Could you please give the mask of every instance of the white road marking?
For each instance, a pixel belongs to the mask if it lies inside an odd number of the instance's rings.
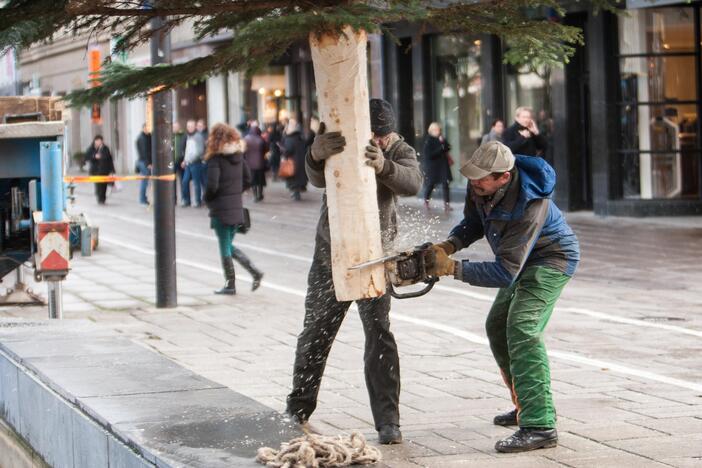
[[[555,311],[587,316],[605,321],[630,325],[645,328],[651,328],[669,331],[698,337],[702,337],[702,331],[664,323],[650,322],[638,319],[627,318],[577,307],[557,306]],[[490,302],[494,301],[494,294],[485,294],[465,288],[458,288],[437,284],[434,289],[482,301]],[[282,258],[286,258],[311,264],[312,258],[287,253],[237,241],[237,245],[247,249]],[[153,223],[113,214],[103,214],[106,216],[153,229]],[[217,242],[214,235],[206,235],[183,229],[176,229],[177,233],[195,238]]]
[[[619,374],[627,375],[691,390],[702,392],[702,384],[694,382],[673,378],[647,371],[626,366],[613,362],[590,358],[573,353],[554,350],[549,350],[549,356],[562,360],[576,363],[602,370],[606,369]],[[392,319],[443,332],[476,344],[487,345],[489,340],[481,336],[452,326],[429,320],[417,318],[395,312],[391,312]],[[155,255],[154,250],[136,246],[101,235],[100,239],[106,243],[148,255]],[[305,297],[305,291],[280,285],[263,280],[262,286],[271,289],[300,297]],[[176,263],[214,273],[221,273],[221,269],[196,262],[177,258]],[[244,278],[248,282],[252,281],[248,278]]]
[[[310,264],[312,260],[307,257],[286,253],[275,250],[257,246],[248,243],[242,242],[237,237],[236,244],[244,248],[270,255],[304,262]],[[98,216],[105,216],[138,225],[153,229],[153,224],[154,223],[119,215],[111,214],[101,214]],[[217,242],[216,236],[212,235],[208,235],[176,228],[176,233],[186,235],[194,238]]]

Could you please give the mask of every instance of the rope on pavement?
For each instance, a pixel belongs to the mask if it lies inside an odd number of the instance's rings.
[[[260,463],[273,468],[321,468],[344,467],[355,464],[364,465],[377,463],[381,458],[381,452],[375,447],[368,445],[363,435],[354,431],[349,437],[340,436],[332,437],[308,433],[281,445],[279,450],[268,447],[258,449],[256,460]]]

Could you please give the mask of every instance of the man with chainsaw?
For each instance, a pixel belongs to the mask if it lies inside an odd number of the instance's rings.
[[[327,358],[338,330],[351,303],[337,301],[333,283],[329,224],[325,193],[317,229],[313,262],[309,273],[303,330],[298,337],[293,377],[293,388],[287,399],[287,413],[300,424],[306,422],[316,407],[318,394]],[[384,251],[390,251],[397,231],[396,197],[415,195],[421,189],[422,177],[415,151],[395,131],[395,115],[389,102],[379,99],[370,99],[370,117],[373,136],[365,150],[366,164],[375,169],[380,222]],[[400,387],[399,358],[395,339],[389,328],[390,295],[386,294],[381,297],[356,301],[365,335],[364,370],[375,425],[381,444],[401,443],[402,437],[399,428],[399,399]],[[309,180],[316,187],[325,187],[324,167],[326,159],[342,152],[346,142],[340,132],[326,132],[322,122],[319,131],[306,155],[306,169]]]
[[[450,275],[456,279],[476,286],[500,288],[486,320],[486,329],[491,349],[516,409],[494,418],[494,425],[520,426],[514,434],[497,442],[495,449],[500,452],[520,452],[557,445],[556,414],[551,394],[549,363],[543,339],[543,333],[559,296],[574,273],[579,260],[579,241],[550,197],[555,187],[555,172],[543,159],[511,154],[511,150],[501,143],[494,141],[480,146],[460,170],[469,181],[463,219],[451,232],[447,240],[433,246],[437,258],[429,273],[438,276]],[[448,256],[471,245],[482,237],[486,238],[496,257],[492,262],[455,261]]]

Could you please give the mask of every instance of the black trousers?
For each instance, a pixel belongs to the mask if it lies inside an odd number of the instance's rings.
[[[98,203],[103,204],[105,203],[106,199],[106,195],[107,191],[108,183],[96,183],[95,186],[95,192]]]
[[[430,200],[435,187],[438,184],[427,181],[425,185],[424,192],[424,200]],[[449,203],[450,199],[449,182],[445,181],[446,182],[441,183],[443,190],[443,199],[445,203]]]
[[[305,303],[305,316],[303,330],[298,336],[293,379],[293,388],[287,399],[287,411],[306,421],[316,408],[319,390],[328,355],[339,328],[352,302],[340,302],[336,300],[332,279],[330,245],[318,237],[313,261],[308,278],[308,286]],[[376,429],[385,424],[399,424],[400,367],[396,342],[389,328],[390,294],[378,298],[356,301],[365,335],[364,367],[366,384]]]

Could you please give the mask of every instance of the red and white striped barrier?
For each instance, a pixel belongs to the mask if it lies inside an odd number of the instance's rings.
[[[64,276],[68,273],[70,253],[69,226],[69,222],[60,221],[56,222],[39,222],[36,224],[37,240],[37,269],[44,277],[49,276]]]

